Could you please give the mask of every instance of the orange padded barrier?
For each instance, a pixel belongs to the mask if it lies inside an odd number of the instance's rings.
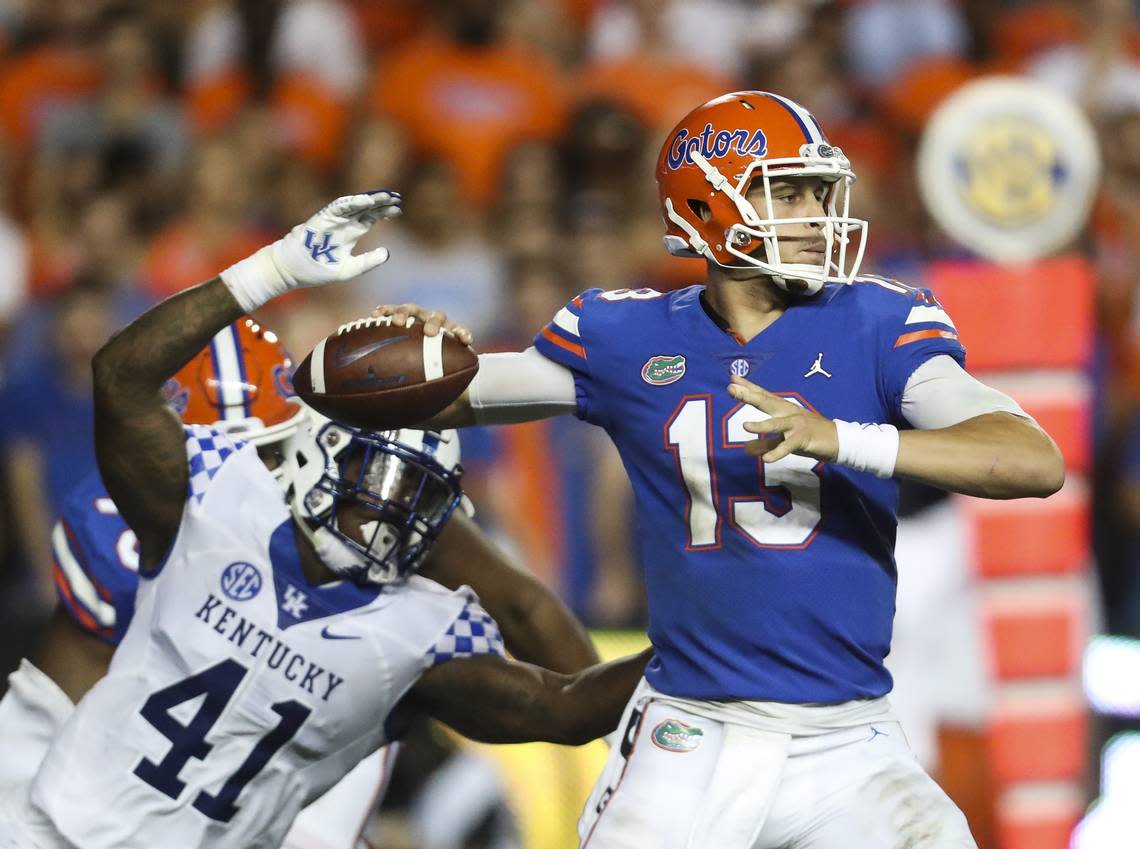
[[[1077,673],[1081,659],[1080,642],[1085,630],[1083,610],[1085,601],[1072,593],[1072,587],[1064,582],[1058,582],[1057,586],[1043,593],[1028,593],[1026,598],[1011,593],[1008,597],[986,597],[983,602],[983,618],[987,631],[991,673],[999,682],[1031,678],[1072,676]]]
[[[1056,697],[1031,696],[1001,701],[991,716],[987,730],[987,749],[995,780],[999,787],[1005,787],[1018,782],[1080,780],[1086,767],[1088,734],[1086,711],[1077,694],[1070,696]]]
[[[1037,799],[1032,798],[1032,789],[1027,794],[1020,791],[1006,795],[999,800],[996,814],[999,849],[1069,849],[1071,833],[1082,816],[1083,810],[1081,794],[1074,786],[1055,792],[1047,792]]]
[[[973,563],[979,575],[989,578],[1074,573],[1082,572],[1089,557],[1089,531],[1088,500],[1085,488],[1079,481],[1073,481],[1047,500],[1028,499],[1009,501],[993,501],[965,498],[965,507],[973,529],[974,542]]]
[[[949,261],[934,262],[926,269],[931,287],[953,320],[968,353],[968,367],[973,371],[1013,369],[1082,368],[1091,356],[1093,332],[1093,303],[1095,280],[1090,264],[1083,257],[1065,256],[1019,266],[1006,266],[983,262]]]

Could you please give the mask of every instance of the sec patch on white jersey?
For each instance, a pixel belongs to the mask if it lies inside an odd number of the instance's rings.
[[[417,576],[398,586],[309,585],[301,572],[292,520],[275,481],[252,449],[206,428],[187,428],[192,487],[176,542],[164,563],[140,583],[135,617],[107,673],[70,717],[33,783],[24,829],[37,849],[78,846],[88,849],[277,849],[297,812],[387,741],[383,720],[420,674],[438,660],[480,651],[501,651],[497,630],[467,588],[452,592]]]

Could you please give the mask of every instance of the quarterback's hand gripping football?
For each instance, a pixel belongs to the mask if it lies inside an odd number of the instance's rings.
[[[472,345],[474,340],[471,332],[467,327],[450,320],[444,312],[430,309],[414,303],[407,303],[396,305],[379,305],[370,313],[373,317],[390,316],[394,324],[402,326],[410,317],[423,323],[425,336],[431,337],[442,331],[453,335],[465,345]]]
[[[397,192],[377,191],[340,197],[326,206],[305,222],[295,227],[282,238],[222,272],[220,276],[244,311],[251,312],[270,300],[293,289],[313,287],[349,280],[380,265],[388,259],[388,249],[381,247],[354,257],[352,253],[358,240],[379,220],[393,218],[400,214],[401,197]]]

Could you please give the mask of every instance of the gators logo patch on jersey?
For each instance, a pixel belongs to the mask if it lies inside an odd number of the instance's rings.
[[[652,385],[665,385],[673,383],[679,380],[684,376],[686,368],[686,361],[684,355],[674,356],[655,356],[646,362],[642,370],[642,377],[644,381]]]
[[[678,720],[668,719],[657,725],[652,732],[651,739],[656,746],[666,751],[682,753],[695,750],[703,740],[703,730]]]

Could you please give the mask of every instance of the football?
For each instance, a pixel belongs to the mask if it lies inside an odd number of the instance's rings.
[[[303,401],[334,421],[371,430],[386,430],[419,425],[458,398],[478,371],[477,353],[446,332],[425,336],[422,323],[412,318],[397,327],[387,315],[348,322],[321,341],[299,365],[293,377],[294,388]]]

